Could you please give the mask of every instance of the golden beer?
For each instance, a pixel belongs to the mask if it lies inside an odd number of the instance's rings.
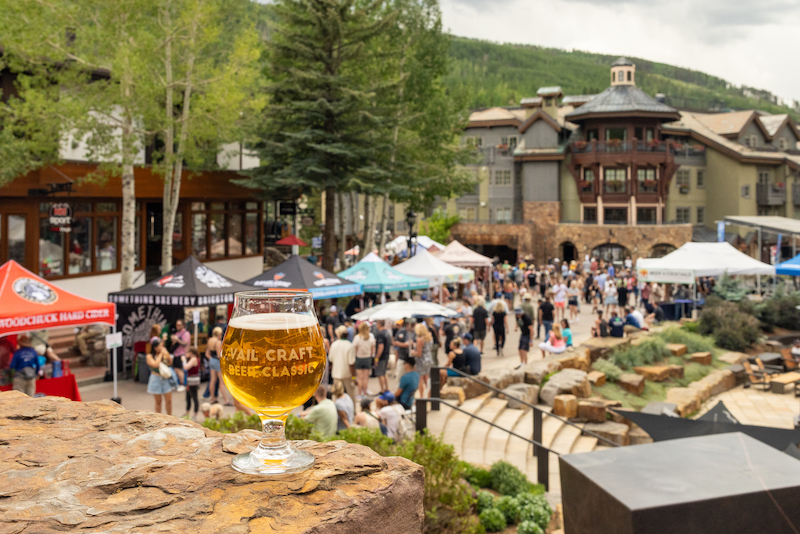
[[[275,313],[260,313],[236,317],[229,322],[221,351],[220,360],[224,382],[233,396],[243,404],[253,409],[262,416],[281,417],[302,404],[311,396],[320,384],[326,368],[326,355],[319,325],[312,315],[279,312]]]

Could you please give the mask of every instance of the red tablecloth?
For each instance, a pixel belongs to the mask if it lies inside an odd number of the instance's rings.
[[[68,375],[57,378],[41,379],[36,380],[36,392],[44,394],[48,396],[58,396],[67,398],[76,401],[82,401],[80,395],[76,380],[74,375]],[[0,386],[0,391],[8,391],[12,389],[11,385]]]

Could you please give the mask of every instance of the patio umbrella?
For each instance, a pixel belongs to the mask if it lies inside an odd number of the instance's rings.
[[[292,255],[299,255],[299,246],[309,246],[295,235],[291,235],[276,241],[276,245],[292,246]]]
[[[458,315],[458,312],[449,308],[433,303],[422,301],[396,301],[369,308],[354,315],[353,318],[357,320],[368,320],[372,321],[383,320],[397,321],[404,318],[415,317],[424,317],[441,316],[448,317]]]
[[[298,256],[290,256],[287,260],[275,267],[259,275],[244,282],[262,289],[287,290],[307,290],[312,293],[314,300],[347,296],[358,295],[362,293],[361,285],[341,278],[332,273],[314,265]]]

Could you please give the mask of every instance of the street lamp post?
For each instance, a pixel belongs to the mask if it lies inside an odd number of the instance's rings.
[[[409,258],[413,256],[412,244],[413,240],[416,235],[413,231],[413,228],[416,222],[416,215],[413,209],[409,209],[406,215],[406,221],[408,225],[409,231],[407,247],[407,257]]]

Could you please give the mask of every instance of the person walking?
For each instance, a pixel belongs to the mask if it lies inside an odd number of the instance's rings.
[[[356,400],[359,401],[365,396],[369,394],[368,389],[368,384],[372,368],[372,364],[376,349],[376,338],[370,331],[368,322],[362,322],[358,327],[358,334],[354,337],[353,344],[356,358],[355,363],[357,386],[357,391]]]
[[[30,397],[34,397],[36,392],[36,381],[40,369],[38,352],[31,347],[32,339],[29,333],[24,333],[17,336],[17,342],[19,349],[14,352],[10,364],[10,368],[14,373],[12,384],[13,390],[22,392]]]
[[[532,343],[533,329],[533,319],[521,308],[517,308],[515,311],[517,327],[520,331],[520,337],[518,349],[519,350],[520,364],[514,369],[518,369],[523,365],[528,364],[528,352]]]
[[[608,278],[607,278],[603,289],[604,297],[605,313],[609,317],[611,312],[615,312],[617,307],[617,295],[618,293],[617,286],[613,277],[609,274]]]
[[[212,330],[212,334],[207,343],[206,356],[209,362],[209,382],[208,389],[204,398],[209,394],[211,398],[210,403],[213,404],[217,402],[217,398],[220,394],[226,406],[231,406],[232,404],[225,394],[222,378],[222,373],[220,359],[220,354],[223,342],[222,339],[223,331],[220,327],[216,327]]]
[[[377,320],[378,332],[375,338],[376,342],[375,363],[375,370],[374,375],[379,379],[379,390],[382,392],[389,389],[386,373],[392,345],[392,338],[387,321],[383,320]]]
[[[495,294],[495,300],[490,304],[492,313],[492,317],[491,322],[493,329],[495,340],[495,347],[498,357],[502,357],[506,337],[507,319],[508,309],[501,293]]]
[[[561,278],[552,289],[555,308],[555,320],[559,320],[564,319],[567,300],[567,296],[568,290],[566,285]]]
[[[539,311],[539,321],[544,327],[544,339],[547,340],[552,329],[554,321],[554,314],[555,308],[550,301],[550,296],[548,295],[544,300],[540,302]]]
[[[172,391],[173,387],[170,382],[170,378],[164,378],[160,373],[160,364],[163,363],[168,367],[172,366],[173,357],[164,346],[160,338],[154,337],[150,339],[151,349],[151,353],[146,355],[146,362],[151,371],[147,387],[147,392],[154,395],[155,413],[161,413],[162,407],[162,399],[165,406],[166,415],[172,415]]]
[[[193,418],[196,419],[199,412],[198,389],[200,382],[200,359],[197,349],[193,348],[188,348],[186,356],[183,357],[183,368],[186,373],[186,411],[184,418],[190,417],[192,403],[194,403],[194,413]]]
[[[569,320],[576,322],[578,321],[578,308],[580,292],[578,281],[574,279],[569,281],[567,292],[569,312]]]
[[[356,355],[354,346],[347,338],[347,329],[343,324],[336,328],[335,334],[338,339],[332,343],[329,353],[329,359],[331,362],[331,376],[333,380],[333,387],[335,388],[337,383],[341,383],[344,389],[347,393],[355,402],[356,394],[355,388],[353,384],[353,377],[356,373],[355,362],[356,364]]]
[[[185,375],[182,366],[183,358],[191,341],[191,336],[185,328],[184,320],[178,319],[176,322],[176,332],[170,336],[171,343],[170,350],[173,356],[173,366],[177,375],[178,383],[177,391],[182,393],[185,389]]]
[[[426,325],[420,323],[416,325],[414,333],[416,334],[415,347],[413,355],[416,360],[415,370],[419,373],[420,381],[419,389],[421,397],[425,397],[430,372],[433,362],[431,351],[432,343],[432,337]]]

